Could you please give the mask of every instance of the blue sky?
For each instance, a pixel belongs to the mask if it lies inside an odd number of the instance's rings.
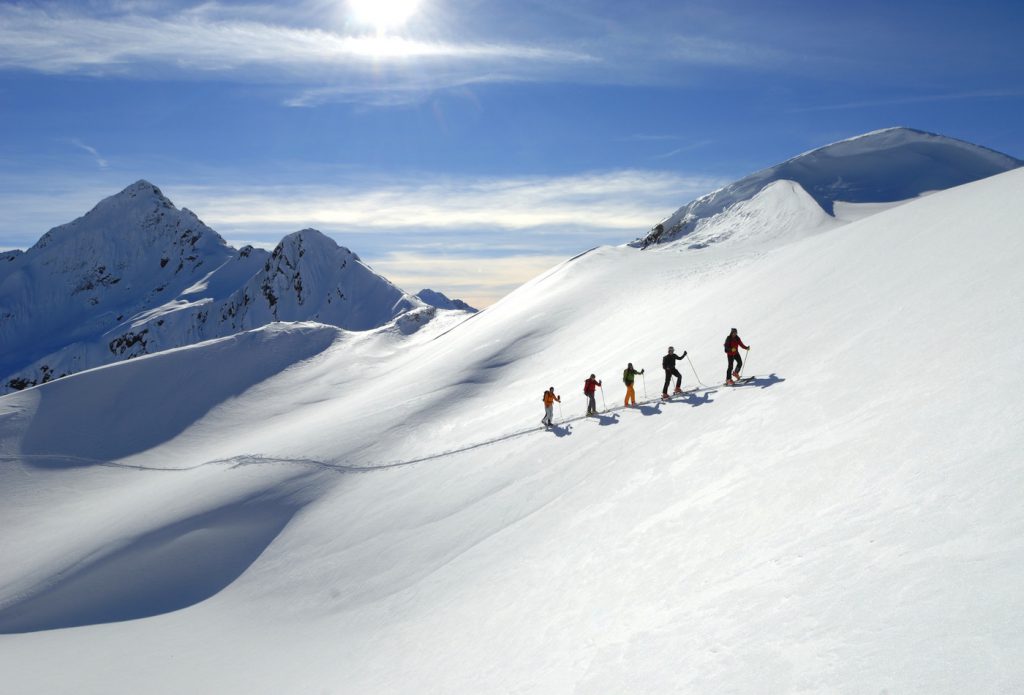
[[[692,2],[413,0],[312,0],[292,3],[99,0],[79,2],[5,2],[0,14],[0,248],[26,248],[51,226],[67,222],[140,177],[159,185],[176,204],[190,208],[232,242],[271,245],[288,232],[311,225],[328,233],[410,291],[427,286],[485,305],[556,261],[597,244],[626,242],[701,193],[820,145],[883,127],[902,125],[950,135],[1024,158],[1024,48],[1024,2]]]

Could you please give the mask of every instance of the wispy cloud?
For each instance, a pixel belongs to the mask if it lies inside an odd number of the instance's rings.
[[[192,78],[223,77],[227,72],[241,79],[297,84],[319,84],[320,92],[304,89],[300,104],[335,94],[346,95],[363,92],[373,95],[385,86],[398,93],[457,85],[494,76],[498,79],[524,79],[556,66],[597,61],[593,56],[559,47],[480,41],[457,42],[374,35],[351,35],[320,28],[289,26],[265,22],[259,8],[243,7],[231,18],[211,19],[206,13],[184,12],[161,17],[127,14],[110,17],[0,5],[0,65],[60,74],[123,75],[151,78],[183,73]]]
[[[371,181],[354,188],[339,186],[177,187],[178,195],[213,224],[237,229],[273,226],[286,229],[314,226],[344,229],[352,233],[372,233],[382,229],[427,230],[522,230],[544,228],[603,230],[644,230],[651,221],[723,183],[718,177],[680,175],[658,171],[627,170],[558,177],[546,176],[501,178],[425,177],[375,185]]]
[[[93,13],[53,4],[27,6],[0,4],[0,67],[29,69],[47,73],[158,79],[172,77],[232,79],[291,85],[297,93],[285,102],[295,106],[308,106],[327,101],[359,101],[377,104],[403,103],[421,98],[424,92],[487,82],[666,83],[682,79],[680,71],[666,68],[680,65],[761,68],[787,59],[780,51],[744,41],[665,33],[642,42],[626,31],[613,40],[566,36],[554,28],[518,33],[526,38],[513,41],[496,27],[457,34],[435,28],[399,35],[355,33],[311,10],[309,5],[286,12],[274,5],[206,3],[190,8],[165,7],[156,2],[127,2]],[[540,27],[545,23],[543,14],[530,18]]]
[[[77,139],[73,139],[69,142],[76,147],[90,154],[94,159],[99,168],[106,169],[109,165],[108,161],[100,155],[98,151],[93,147],[86,144]]]
[[[952,93],[919,95],[856,101],[791,109],[789,113],[799,113],[857,109],[897,105],[981,99],[1008,98],[1015,98],[1024,97],[1024,90],[1016,89],[1007,90],[985,90],[967,91]]]
[[[652,155],[650,159],[655,160],[666,159],[674,157],[678,155],[696,150],[713,144],[713,140],[701,140],[677,147],[667,152]]]

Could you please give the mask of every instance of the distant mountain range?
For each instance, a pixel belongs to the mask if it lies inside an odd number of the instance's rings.
[[[0,253],[0,392],[19,389],[99,365],[232,334],[278,321],[314,321],[356,331],[376,328],[406,314],[415,313],[420,322],[430,319],[436,307],[472,311],[468,306],[425,289],[424,300],[408,294],[366,266],[357,255],[316,230],[307,229],[287,235],[272,252],[248,246],[235,250],[191,211],[177,208],[151,182],[139,181],[103,201],[79,219],[48,231],[30,250]]]
[[[898,127],[876,131],[816,149],[755,173],[692,201],[658,224],[647,234],[633,241],[631,245],[641,248],[676,241],[698,232],[702,222],[754,197],[772,183],[783,180],[796,182],[827,214],[833,215],[835,202],[858,203],[881,203],[907,200],[931,191],[944,190],[1023,166],[1023,161],[989,149],[952,138],[907,128]]]

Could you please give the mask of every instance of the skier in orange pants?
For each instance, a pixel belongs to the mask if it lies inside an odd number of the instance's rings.
[[[626,394],[624,406],[629,406],[631,403],[636,406],[636,401],[634,387],[635,376],[638,374],[643,374],[645,370],[636,371],[631,363],[629,363],[623,374],[623,381],[626,387]]]

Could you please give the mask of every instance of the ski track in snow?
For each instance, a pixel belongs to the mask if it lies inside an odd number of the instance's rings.
[[[189,466],[179,467],[158,467],[55,454],[0,455],[0,461],[13,462],[30,461],[40,463],[58,461],[79,466],[93,466],[129,470],[171,473],[192,471],[206,467],[219,465],[235,468],[246,466],[282,464],[308,466],[340,473],[366,473],[409,466],[471,451],[527,435],[548,433],[545,427],[530,427],[455,448],[411,459],[365,465],[345,465],[334,462],[305,458],[291,458],[267,456],[256,454],[244,454],[222,459],[211,460]],[[691,397],[701,394],[708,396],[723,388],[741,388],[745,386],[755,386],[765,388],[785,380],[773,374],[767,377],[746,377],[754,381],[746,381],[735,386],[707,386],[691,389],[686,389],[666,400],[660,397],[638,400],[633,408],[642,413],[645,406],[679,403],[698,405],[709,402],[706,398],[696,401]],[[558,437],[571,435],[573,423],[592,420],[605,425],[606,413],[613,413],[612,419],[619,420],[618,412],[631,410],[630,406],[621,405],[611,407],[599,412],[597,417],[583,415],[561,419],[551,431]]]

